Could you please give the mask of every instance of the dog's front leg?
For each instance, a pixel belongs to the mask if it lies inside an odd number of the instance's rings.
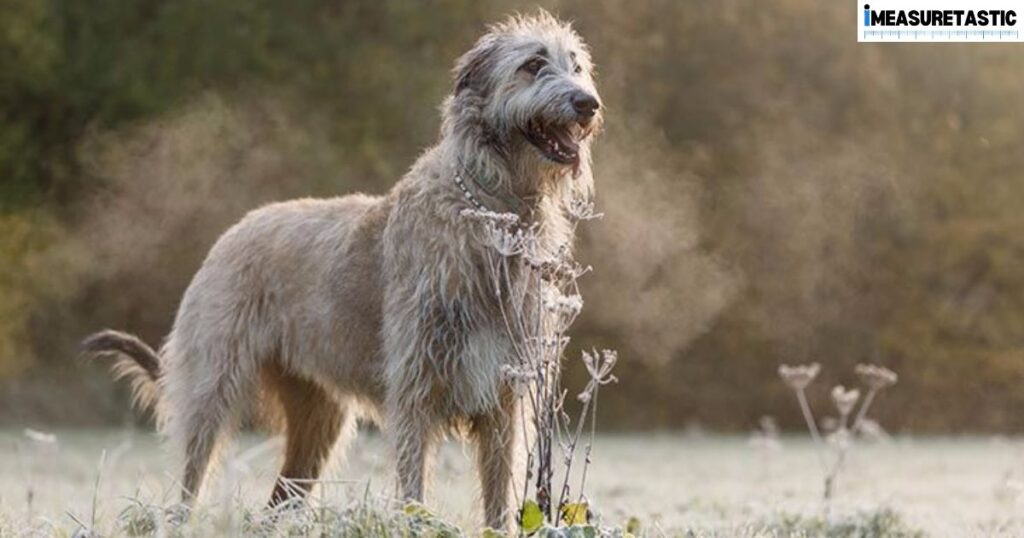
[[[434,428],[428,420],[410,411],[395,410],[392,415],[391,428],[395,445],[397,468],[397,477],[402,498],[407,501],[424,502],[425,488],[429,473],[433,450],[436,444]]]
[[[499,408],[489,413],[474,418],[472,424],[472,432],[477,448],[477,462],[483,499],[486,525],[498,530],[506,531],[511,528],[513,509],[511,505],[513,496],[513,474],[520,471],[516,457],[519,452],[517,443],[523,443],[517,425],[516,402],[510,395],[504,398]]]

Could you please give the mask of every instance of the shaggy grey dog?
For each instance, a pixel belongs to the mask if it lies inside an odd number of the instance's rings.
[[[514,17],[493,27],[456,63],[454,89],[444,104],[440,141],[423,155],[385,197],[355,195],[323,200],[305,199],[269,205],[252,212],[218,239],[185,293],[172,330],[158,353],[133,336],[113,331],[98,332],[82,344],[89,355],[117,354],[116,372],[132,379],[139,404],[155,407],[160,429],[178,446],[184,457],[183,486],[187,503],[197,495],[217,451],[245,409],[260,401],[265,416],[280,415],[287,434],[285,462],[270,503],[306,495],[338,441],[351,435],[357,417],[380,422],[393,441],[402,496],[422,501],[431,451],[441,437],[453,429],[466,433],[476,443],[486,522],[496,528],[507,527],[512,512],[510,502],[517,447],[525,446],[517,426],[517,400],[501,371],[512,350],[483,267],[487,246],[478,229],[459,216],[466,209],[513,212],[537,227],[542,250],[571,247],[574,238],[565,211],[566,200],[592,196],[590,143],[601,124],[600,101],[594,86],[590,55],[577,33],[543,11],[531,17]]]

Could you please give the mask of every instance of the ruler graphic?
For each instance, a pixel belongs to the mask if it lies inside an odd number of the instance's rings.
[[[909,29],[875,30],[863,29],[861,33],[861,41],[882,42],[998,42],[1020,42],[1022,35],[1020,30],[971,30]]]
[[[853,3],[856,7],[857,40],[861,42],[909,42],[926,43],[949,42],[998,43],[1024,42],[1024,0],[857,0]]]

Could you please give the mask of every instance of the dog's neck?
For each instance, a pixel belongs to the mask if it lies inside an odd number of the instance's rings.
[[[505,212],[517,214],[521,217],[529,217],[535,212],[540,200],[541,194],[521,195],[507,187],[507,183],[502,181],[500,177],[492,172],[486,167],[475,166],[471,167],[458,159],[454,173],[454,182],[464,196],[476,209],[501,213]]]
[[[516,213],[523,225],[533,227],[537,235],[539,252],[553,254],[564,248],[572,248],[575,230],[565,209],[570,197],[589,197],[589,151],[581,152],[581,162],[577,170],[559,168],[539,162],[544,158],[524,141],[522,146],[501,154],[494,146],[475,143],[479,136],[461,136],[452,130],[446,130],[434,150],[439,153],[441,166],[432,174],[439,188],[450,189],[467,200],[467,205],[475,209],[499,213]],[[519,161],[507,159],[507,153],[527,156]],[[560,171],[560,175],[553,175],[554,170]]]
[[[572,171],[547,163],[526,141],[509,141],[500,144],[486,138],[453,135],[448,142],[454,157],[452,161],[455,167],[451,180],[477,209],[518,214],[521,218],[529,218],[537,213],[544,205],[544,200],[559,192],[558,182],[572,181]]]

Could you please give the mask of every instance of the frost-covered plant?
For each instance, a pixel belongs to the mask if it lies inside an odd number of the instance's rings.
[[[502,372],[520,400],[521,422],[534,434],[532,440],[528,439],[526,468],[521,500],[520,525],[539,516],[550,525],[572,525],[587,521],[588,505],[584,490],[594,439],[599,388],[617,380],[611,373],[618,355],[612,350],[583,351],[582,362],[591,379],[576,397],[580,404],[579,414],[572,420],[565,407],[567,391],[562,387],[561,364],[569,338],[566,332],[582,311],[584,303],[577,284],[578,279],[591,270],[575,262],[570,245],[549,245],[541,224],[524,222],[518,215],[468,208],[461,215],[482,227],[482,237],[489,247],[486,259],[486,269],[513,356]],[[573,231],[580,222],[600,217],[589,200],[573,199],[564,204],[563,213]],[[578,456],[582,456],[579,483],[570,485],[570,477]],[[564,476],[560,483],[556,482],[556,463],[562,463]]]
[[[823,439],[806,396],[806,389],[820,371],[820,366],[816,363],[808,365],[789,366],[781,365],[778,371],[781,378],[796,394],[802,413],[815,446],[824,476],[823,497],[827,511],[828,504],[834,495],[836,481],[845,464],[848,453],[853,445],[853,435],[873,429],[879,429],[877,423],[867,418],[867,414],[878,392],[896,383],[899,378],[896,373],[882,366],[866,364],[858,364],[854,370],[868,391],[862,400],[860,390],[844,388],[841,384],[832,388],[831,397],[839,416],[827,437]],[[831,454],[826,454],[826,447],[831,448]]]
[[[766,452],[773,452],[781,448],[780,437],[780,432],[775,418],[771,416],[762,416],[758,422],[758,428],[753,431],[749,439],[750,445],[762,449]]]
[[[773,471],[775,466],[776,454],[782,449],[779,426],[773,416],[762,416],[758,422],[758,428],[751,432],[747,443],[757,451],[761,463],[760,468],[761,476],[755,479],[753,483],[766,484],[772,483]]]

